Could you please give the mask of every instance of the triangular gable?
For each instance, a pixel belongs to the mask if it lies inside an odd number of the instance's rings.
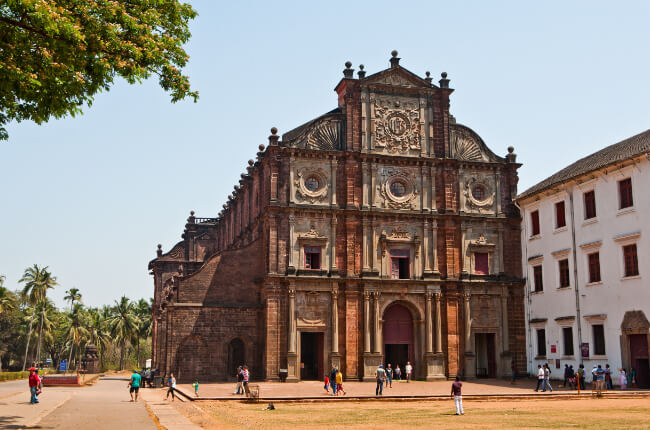
[[[428,82],[417,75],[400,66],[390,68],[369,76],[361,80],[365,84],[380,84],[412,88],[437,88],[436,86]]]

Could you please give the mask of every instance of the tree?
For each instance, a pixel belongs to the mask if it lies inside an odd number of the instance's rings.
[[[109,320],[109,324],[112,338],[120,345],[120,370],[124,370],[124,361],[126,346],[127,342],[132,339],[138,328],[139,324],[134,305],[126,296],[122,296],[119,301],[115,301],[114,314]]]
[[[23,275],[19,281],[20,283],[24,282],[25,286],[22,292],[27,298],[33,309],[32,316],[36,315],[37,306],[45,302],[48,289],[52,289],[57,285],[56,278],[52,276],[47,267],[41,268],[35,264],[31,267],[26,269]],[[45,310],[45,306],[41,306],[41,313],[39,333],[38,344],[36,359],[40,361],[40,353],[44,314]],[[30,318],[29,331],[23,366],[25,370],[31,334],[34,319]]]
[[[85,327],[87,324],[85,313],[81,304],[76,304],[69,315],[68,328],[66,335],[66,338],[70,348],[68,362],[68,369],[70,368],[73,350],[76,346],[77,349],[77,354],[79,354],[81,343],[85,341],[88,337],[89,333]]]
[[[139,326],[135,333],[136,339],[136,359],[138,367],[140,366],[140,339],[146,339],[150,336],[152,327],[151,320],[151,305],[146,299],[140,299],[136,305],[136,314],[139,320]]]
[[[104,369],[104,356],[107,348],[111,341],[110,334],[107,329],[108,308],[104,307],[101,311],[95,308],[90,309],[89,312],[90,320],[88,328],[89,336],[89,342],[97,348],[100,359],[100,367]]]
[[[5,126],[12,121],[31,120],[39,124],[48,121],[50,117],[58,118],[82,113],[83,104],[91,105],[97,92],[109,90],[116,76],[124,78],[130,85],[156,75],[160,85],[165,91],[170,91],[172,103],[189,97],[197,101],[198,93],[190,90],[189,78],[180,71],[190,59],[182,47],[191,37],[188,24],[197,14],[192,7],[177,0],[108,1],[78,0],[73,2],[61,0],[9,0],[1,3],[0,9],[0,140],[6,140],[8,136]]]
[[[15,299],[13,295],[3,286],[4,284],[5,276],[0,275],[0,314],[6,312],[11,311],[15,309]]]
[[[76,301],[81,304],[81,298],[82,296],[78,288],[72,288],[67,291],[66,292],[66,296],[64,296],[64,300],[69,301],[70,301],[71,305],[71,313],[73,308],[75,300]]]

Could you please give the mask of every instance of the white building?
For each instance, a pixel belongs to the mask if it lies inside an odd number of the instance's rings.
[[[549,363],[555,379],[563,378],[565,363],[577,369],[582,362],[589,382],[593,365],[611,365],[613,382],[618,385],[618,368],[635,368],[639,386],[650,387],[649,351],[650,339],[650,197],[650,129],[579,160],[522,193],[516,200],[522,211],[522,268],[527,280],[527,309],[526,313],[528,372],[535,374],[538,364]]]

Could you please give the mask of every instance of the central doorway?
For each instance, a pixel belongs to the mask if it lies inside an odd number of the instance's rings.
[[[300,339],[300,380],[322,380],[324,375],[323,357],[324,337],[324,332],[301,332]]]
[[[390,363],[393,370],[398,364],[402,371],[402,375],[406,374],[404,370],[407,362],[414,363],[413,321],[411,313],[405,306],[398,304],[393,304],[384,312],[383,321],[383,332],[385,359],[384,361],[386,365]]]
[[[475,340],[476,362],[476,376],[486,378],[495,378],[496,375],[495,333],[475,333]]]
[[[242,366],[246,364],[245,357],[245,346],[243,342],[240,338],[234,338],[228,345],[228,367],[226,375],[230,376],[236,374],[236,370],[238,366]]]
[[[631,368],[634,368],[636,372],[636,382],[638,388],[650,388],[650,376],[649,368],[650,366],[648,348],[648,338],[647,334],[633,334],[629,336],[630,358]]]

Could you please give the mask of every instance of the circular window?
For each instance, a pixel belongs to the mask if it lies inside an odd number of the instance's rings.
[[[405,184],[400,181],[393,181],[390,185],[390,191],[393,196],[398,197],[403,197],[406,193],[406,188]]]
[[[472,195],[476,200],[481,201],[485,199],[486,197],[485,187],[478,185],[472,188]]]
[[[319,181],[317,177],[315,176],[309,176],[305,181],[305,185],[306,189],[312,192],[316,192],[319,188]]]

